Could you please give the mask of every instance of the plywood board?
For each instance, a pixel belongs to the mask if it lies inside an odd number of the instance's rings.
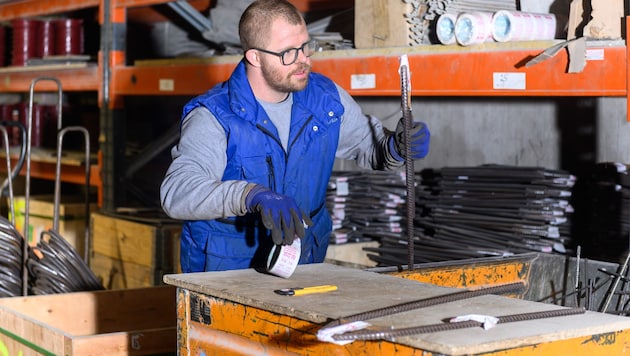
[[[54,354],[65,355],[116,355],[151,354],[175,351],[176,341],[175,289],[170,286],[118,291],[108,291],[86,292],[7,298],[0,299],[0,343],[10,355]]]
[[[300,265],[290,279],[284,279],[248,269],[244,270],[167,275],[163,279],[167,283],[196,292],[316,323],[323,324],[329,320],[389,306],[455,292],[457,289],[446,288],[382,274],[327,264]],[[489,330],[478,328],[448,331],[397,338],[395,342],[423,350],[452,355],[474,354],[558,340],[563,340],[622,330],[630,328],[630,319],[601,313],[590,312],[580,315],[527,321],[511,324],[503,324]],[[480,314],[497,316],[562,309],[558,306],[498,296],[489,295],[401,313],[392,316],[369,320],[373,325],[388,328],[401,328],[442,323],[445,318],[469,314]],[[294,297],[281,296],[274,293],[273,289],[314,286],[335,283],[339,289],[332,292]]]

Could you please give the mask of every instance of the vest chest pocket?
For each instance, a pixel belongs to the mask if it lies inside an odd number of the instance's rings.
[[[240,169],[243,178],[248,181],[265,185],[271,188],[273,180],[273,169],[271,161],[271,157],[263,155],[259,155],[257,156],[243,157]]]

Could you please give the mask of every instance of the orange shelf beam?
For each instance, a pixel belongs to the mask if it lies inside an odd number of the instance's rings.
[[[554,43],[544,42],[533,48],[518,48],[519,44],[491,44],[472,47],[446,46],[423,46],[406,49],[386,49],[380,56],[378,50],[364,50],[348,51],[342,55],[327,53],[314,60],[314,70],[332,77],[340,85],[356,96],[400,96],[399,58],[403,53],[408,54],[412,85],[412,95],[417,96],[627,96],[626,71],[626,46],[589,48],[604,59],[588,61],[582,73],[566,74],[569,60],[566,50],[545,61],[527,68],[522,65]],[[508,77],[512,81],[507,84],[499,79]],[[520,44],[530,46],[536,43]]]
[[[44,161],[31,160],[31,177],[36,178],[55,181],[56,173],[56,163]],[[85,167],[77,165],[62,165],[61,170],[62,176],[60,181],[75,184],[85,184]],[[90,186],[98,187],[100,189],[102,185],[100,174],[100,166],[94,163],[90,168]],[[0,167],[0,172],[1,172],[6,174],[6,165],[3,163]],[[25,176],[26,174],[26,166],[20,171],[20,175]],[[12,158],[12,166],[16,165],[18,161]]]
[[[18,67],[8,67],[0,69],[0,92],[28,92],[33,79],[40,77],[54,77],[60,80],[64,91],[96,91],[100,89],[100,78],[97,65],[91,64],[86,67],[78,68],[65,68],[62,66],[50,67],[52,66],[43,66],[39,68],[35,66],[22,68]],[[47,81],[37,82],[35,91],[57,91],[56,83]]]
[[[0,4],[0,21],[36,16],[47,15],[94,7],[99,6],[99,0],[18,0]]]
[[[337,9],[349,9],[354,7],[354,0],[290,0],[290,2],[294,4],[298,10],[302,12],[318,10]],[[170,0],[166,1],[162,0],[114,0],[115,4],[114,7],[126,8],[164,4],[165,3],[174,1],[176,0]],[[195,1],[191,1],[194,5]]]
[[[598,55],[599,60],[589,60],[582,73],[566,74],[569,59],[566,51],[562,51],[554,57],[536,65],[526,68],[521,64],[555,43],[548,41],[525,44],[528,48],[518,48],[519,44],[504,46],[497,44],[474,47],[444,46],[421,46],[417,47],[361,50],[327,51],[316,54],[313,58],[313,70],[331,77],[354,96],[400,96],[399,58],[403,54],[408,54],[412,83],[412,95],[417,96],[627,96],[627,51],[625,46],[601,47],[588,47]],[[226,80],[241,56],[193,60],[167,60],[145,61],[133,67],[119,67],[113,69],[111,92],[120,95],[193,95],[204,92],[216,83]],[[500,80],[505,76],[513,82],[506,84]]]

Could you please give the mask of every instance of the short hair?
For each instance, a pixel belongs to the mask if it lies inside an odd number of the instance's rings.
[[[248,6],[241,16],[239,23],[239,34],[241,45],[244,52],[253,47],[264,47],[268,42],[268,37],[274,20],[281,18],[291,24],[296,25],[304,23],[304,19],[298,9],[292,4],[285,0],[256,0]]]

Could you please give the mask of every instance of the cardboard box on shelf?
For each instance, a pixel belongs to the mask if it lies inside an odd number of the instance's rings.
[[[77,251],[81,255],[83,254],[86,229],[86,205],[83,197],[79,196],[62,196],[60,200],[59,209],[59,234],[65,238]],[[35,195],[30,197],[29,202],[29,217],[28,240],[30,245],[36,245],[40,239],[41,233],[53,227],[54,211],[54,195]],[[25,211],[26,201],[24,196],[19,196],[14,198],[15,210],[15,227],[22,234],[24,233]],[[89,210],[93,211],[97,209],[96,203],[90,203]]]

